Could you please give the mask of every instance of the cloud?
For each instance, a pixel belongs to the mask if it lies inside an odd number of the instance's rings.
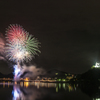
[[[5,39],[2,33],[0,33],[0,60],[5,60]]]

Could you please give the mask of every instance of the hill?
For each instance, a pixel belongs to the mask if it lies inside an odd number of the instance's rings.
[[[13,76],[13,73],[7,74],[2,74],[0,71],[0,78],[13,78],[14,74]]]
[[[98,68],[93,68],[95,69],[91,69],[84,73],[83,73],[79,79],[80,80],[93,82],[97,82],[100,81],[100,69]]]

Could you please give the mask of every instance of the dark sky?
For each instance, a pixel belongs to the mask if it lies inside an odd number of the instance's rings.
[[[95,61],[100,62],[100,0],[7,0],[9,1],[0,0],[0,32],[4,34],[5,34],[6,29],[9,25],[10,24],[18,24],[22,25],[24,29],[35,36],[41,43],[41,53],[35,60],[39,65],[39,66],[48,70],[52,68],[56,68],[67,72],[76,73],[82,73],[90,69],[90,67],[97,62]],[[4,63],[2,63],[0,67],[0,72],[10,72],[10,68]]]

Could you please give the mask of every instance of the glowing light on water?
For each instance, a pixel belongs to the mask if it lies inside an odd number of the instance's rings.
[[[29,86],[29,82],[24,82],[24,86],[27,88]]]
[[[56,92],[58,92],[58,87],[56,87]]]
[[[73,87],[72,86],[68,84],[69,93],[71,91],[73,91]]]
[[[19,94],[16,89],[15,91],[14,89],[13,94],[13,100],[17,100],[19,98]]]
[[[5,81],[3,81],[3,88],[5,88]]]
[[[19,93],[20,95],[20,90],[14,86],[14,90],[12,91],[13,99],[14,100],[19,100],[20,96]]]
[[[65,83],[63,83],[63,87],[65,90]]]
[[[61,83],[59,83],[59,90],[61,87]]]

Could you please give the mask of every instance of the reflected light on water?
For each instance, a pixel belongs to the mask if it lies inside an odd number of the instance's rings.
[[[38,90],[40,87],[53,88],[55,88],[56,93],[57,92],[61,89],[63,88],[64,90],[68,90],[69,92],[72,91],[76,90],[77,86],[77,85],[74,84],[73,86],[68,83],[50,83],[36,82],[31,82],[26,81],[22,82],[19,83],[15,82],[14,83],[16,86],[17,84],[21,86],[21,87],[25,87],[28,88],[30,86],[36,86]],[[3,81],[2,86],[3,84],[3,88],[5,88],[5,85],[9,85],[7,86],[10,87],[8,86],[12,84],[12,83],[8,81],[8,82]]]
[[[41,94],[40,92],[41,88],[39,87],[46,87],[45,90],[46,92],[46,88],[55,88],[55,92],[60,92],[61,88],[62,89],[66,90],[70,92],[74,90],[75,85],[71,86],[71,85],[67,83],[68,84],[64,83],[49,83],[35,82],[30,82],[32,83],[28,82],[21,82],[18,86],[18,84],[13,86],[15,87],[12,89],[14,89],[12,93],[13,93],[13,100],[28,100],[30,98],[30,100],[31,100],[31,98],[34,98],[32,97],[36,98],[40,97],[38,96],[38,97],[36,96]],[[32,87],[30,89],[30,86],[32,86],[38,87],[36,88],[33,87],[33,90]],[[44,93],[46,93],[45,91]]]
[[[9,88],[11,84],[13,87],[13,92],[12,90],[13,98],[12,100],[33,100],[33,98],[39,98],[37,97],[42,96],[41,91],[39,91],[43,89],[42,93],[46,94],[48,89],[51,88],[53,88],[51,89],[55,91],[55,93],[58,92],[59,93],[63,90],[67,90],[65,91],[70,92],[76,90],[77,86],[77,85],[74,84],[72,85],[68,83],[50,83],[36,82],[30,82],[26,81],[18,83],[16,82],[8,82],[10,81],[6,82],[4,81],[1,83],[3,87],[4,88],[8,87]],[[100,99],[93,99],[96,100],[100,100]]]
[[[27,87],[29,86],[29,82],[24,82],[24,87],[28,88]]]
[[[58,90],[60,90],[63,86],[63,89],[70,91],[68,92],[76,90],[76,85],[74,84],[73,86],[68,83],[50,83],[36,82],[30,82],[32,83],[28,82],[24,82],[24,87],[27,87],[31,85],[36,86],[38,90],[40,87],[54,88],[56,88],[56,92],[58,92]],[[22,87],[22,83],[20,83],[21,85]]]
[[[14,88],[12,92],[13,96],[13,100],[19,100],[19,99],[20,95],[19,97],[20,92],[19,87],[18,89],[15,85]]]
[[[73,90],[73,88],[70,84],[69,86],[68,84],[69,92]]]
[[[8,82],[8,89],[9,87],[9,80]]]
[[[20,82],[20,86],[23,87],[23,82]]]
[[[58,87],[56,87],[56,92],[58,92]]]
[[[66,91],[65,84],[65,83],[63,83],[63,87]]]
[[[61,83],[59,83],[59,88],[61,88]]]
[[[47,99],[54,100],[73,100],[74,96],[75,98],[75,100],[79,100],[79,99],[76,98],[80,98],[80,100],[95,100],[100,100],[100,89],[97,87],[100,87],[100,86],[95,86],[95,87],[94,89],[93,87],[94,85],[91,86],[91,89],[90,87],[88,88],[89,92],[87,92],[87,88],[88,84],[85,88],[84,85],[76,84],[72,83],[74,84],[68,83],[48,83],[35,81],[29,82],[30,81],[25,81],[17,82],[15,85],[15,82],[7,81],[9,82],[5,81],[1,81],[3,82],[0,82],[1,88],[1,92],[0,100],[42,100],[40,99],[45,100],[49,100]],[[5,96],[6,94],[6,98],[9,98],[7,99],[1,99],[1,98],[5,98]],[[92,89],[92,87],[93,88],[93,92]],[[66,99],[63,98],[66,97]],[[78,95],[79,94],[81,95]],[[10,97],[7,97],[8,96]]]
[[[3,88],[5,88],[5,81],[3,81]]]

